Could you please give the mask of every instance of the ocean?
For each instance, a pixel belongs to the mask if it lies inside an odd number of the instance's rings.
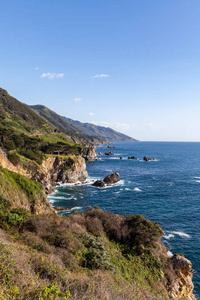
[[[87,183],[78,185],[70,184],[55,188],[56,192],[48,197],[52,205],[70,209],[70,211],[60,213],[61,215],[66,214],[76,209],[83,211],[89,206],[98,206],[104,210],[116,213],[137,214],[141,214],[153,222],[157,222],[163,228],[164,234],[163,240],[165,244],[169,249],[169,255],[177,253],[181,253],[192,262],[194,271],[193,282],[195,286],[194,293],[197,299],[200,299],[200,191],[200,143],[170,142],[135,142],[131,143],[114,143],[110,146],[116,146],[116,148],[111,150],[115,156],[106,156],[104,153],[111,149],[100,149],[107,146],[98,146],[96,152],[100,160],[87,163],[87,169],[89,176]],[[92,187],[93,180],[102,179],[113,172],[119,172],[121,181],[111,187],[102,188]],[[143,160],[144,155],[157,159],[147,162]],[[128,156],[135,156],[138,160],[127,160]],[[104,154],[98,155],[99,151]]]

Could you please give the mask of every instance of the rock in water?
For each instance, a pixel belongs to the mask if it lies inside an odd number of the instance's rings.
[[[105,184],[110,185],[115,183],[121,180],[120,179],[119,173],[114,173],[112,174],[111,174],[104,178],[104,180],[103,180]]]
[[[105,187],[105,184],[103,180],[99,180],[95,181],[92,185],[98,187]]]
[[[105,155],[115,155],[110,151],[108,152],[106,152]]]
[[[119,173],[115,173],[111,174],[104,178],[104,180],[99,180],[95,181],[92,185],[98,187],[105,187],[107,185],[109,186],[119,181],[120,179]]]
[[[143,159],[145,161],[150,161],[151,159],[146,156],[144,156]]]

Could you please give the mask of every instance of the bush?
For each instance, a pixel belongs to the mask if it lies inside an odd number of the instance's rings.
[[[86,259],[85,264],[86,267],[90,269],[97,269],[114,270],[114,267],[110,262],[111,257],[109,252],[107,251],[106,247],[102,241],[98,238],[94,238],[86,234],[83,234],[81,238],[82,242],[85,246],[87,249],[87,251],[85,251],[84,255]]]
[[[17,165],[19,164],[20,160],[20,159],[19,155],[15,152],[10,151],[10,152],[7,153],[7,156],[11,163],[16,166]]]

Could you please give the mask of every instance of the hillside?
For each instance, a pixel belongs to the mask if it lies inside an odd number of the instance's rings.
[[[23,103],[19,101],[13,97],[9,95],[7,91],[1,88],[0,89],[0,123],[8,128],[14,128],[19,131],[22,132],[29,134],[38,133],[48,133],[53,131],[54,127],[54,126],[51,125],[44,119],[36,113],[29,107]]]
[[[103,143],[103,140],[95,137],[92,137],[86,134],[77,127],[66,121],[65,119],[48,109],[43,106],[39,106],[40,108],[41,116],[37,110],[33,110],[32,108],[13,97],[9,95],[7,91],[1,88],[0,89],[0,126],[9,129],[13,130],[18,133],[22,134],[39,136],[47,142],[68,142],[83,145],[91,145],[99,143]]]
[[[99,126],[89,123],[84,123],[64,117],[67,121],[81,129],[81,130],[89,135],[93,136],[100,137],[108,142],[136,142],[137,140],[133,138],[121,133],[114,130],[108,127]]]
[[[34,106],[29,106],[33,109],[38,112],[40,116],[44,117],[47,120],[54,126],[55,126],[61,130],[67,131],[68,133],[80,135],[86,138],[95,139],[99,139],[102,143],[103,141],[110,142],[133,142],[137,140],[118,132],[110,128],[108,128],[101,126],[97,126],[93,124],[87,123],[82,123],[78,121],[76,121],[66,117],[63,117],[46,107],[42,105],[32,105]]]
[[[34,300],[38,299],[45,300],[67,299],[78,300],[82,299],[89,300],[93,299],[106,300],[137,300],[186,299],[194,300],[192,282],[191,263],[181,255],[176,255],[172,258],[167,257],[167,248],[159,241],[163,231],[158,225],[139,215],[122,216],[104,212],[96,206],[93,210],[90,206],[86,214],[78,213],[65,217],[61,217],[55,214],[31,215],[24,209],[12,209],[8,200],[0,198],[0,299],[11,300]]]

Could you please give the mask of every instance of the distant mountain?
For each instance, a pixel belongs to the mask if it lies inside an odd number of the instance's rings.
[[[1,88],[0,89],[0,124],[8,128],[12,128],[20,132],[23,132],[27,134],[44,134],[51,133],[59,131],[64,135],[64,139],[75,143],[79,143],[83,145],[92,143],[94,144],[106,142],[132,142],[137,140],[124,134],[118,132],[110,128],[103,127],[88,123],[82,123],[78,121],[73,120],[69,118],[60,116],[57,113],[42,105],[37,105],[29,106],[19,101],[13,97],[9,95],[7,91]]]
[[[67,119],[59,115],[45,106],[41,105],[33,105],[29,107],[32,109],[38,114],[42,117],[46,119],[47,121],[58,129],[73,137],[84,138],[84,139],[94,143],[102,143],[104,140],[95,135],[96,136],[91,135],[84,131],[82,129],[68,121]]]
[[[89,135],[95,136],[100,138],[104,139],[109,142],[136,142],[137,140],[124,134],[118,132],[108,127],[99,126],[89,123],[83,123],[69,118],[63,117],[63,118],[80,129]]]

